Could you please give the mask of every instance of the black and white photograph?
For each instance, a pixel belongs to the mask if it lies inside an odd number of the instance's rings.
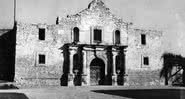
[[[0,0],[0,99],[185,99],[185,0]]]

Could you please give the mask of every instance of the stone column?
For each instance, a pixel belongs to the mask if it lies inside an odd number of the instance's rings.
[[[87,66],[86,61],[87,63],[86,58],[86,52],[87,51],[83,50],[83,63],[82,76],[82,82],[81,80],[82,86],[86,86],[87,84],[87,71],[86,64]]]
[[[69,68],[68,81],[68,86],[74,86],[74,79],[73,66],[73,57],[76,52],[75,50],[71,50],[70,53],[70,63]]]
[[[118,54],[118,52],[112,52],[113,54],[113,62],[112,75],[112,85],[117,86],[117,80],[116,67],[116,57]]]
[[[125,74],[123,76],[123,81],[124,79],[123,84],[125,86],[129,86],[129,79],[128,74],[128,70],[126,66],[126,50],[124,48],[124,64],[125,68],[124,66],[125,72]]]

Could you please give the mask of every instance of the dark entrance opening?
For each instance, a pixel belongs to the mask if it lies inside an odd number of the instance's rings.
[[[103,60],[99,58],[94,58],[96,59],[93,59],[90,65],[90,85],[94,86],[93,85],[95,86],[96,85],[104,85],[105,75],[105,65]]]

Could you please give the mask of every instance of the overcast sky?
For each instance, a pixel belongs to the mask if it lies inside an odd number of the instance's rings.
[[[135,24],[132,26],[139,28],[153,29],[162,30],[164,33],[165,38],[164,39],[164,44],[165,42],[164,49],[167,51],[173,52],[179,54],[181,54],[185,56],[185,0],[103,0],[105,3],[107,7],[109,7],[112,13],[120,17],[127,22],[132,22]],[[55,23],[56,17],[57,16],[65,16],[69,14],[74,14],[86,8],[91,0],[17,0],[17,20],[19,21],[31,23],[44,23],[51,24]],[[0,28],[11,28],[13,24],[13,0],[0,0]]]

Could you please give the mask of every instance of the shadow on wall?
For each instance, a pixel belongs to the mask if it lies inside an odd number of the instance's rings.
[[[11,89],[19,89],[19,88],[12,84],[3,84],[5,85],[1,85],[0,88],[1,89],[6,89],[4,90]]]
[[[67,86],[68,79],[69,67],[70,63],[69,54],[70,56],[69,50],[69,46],[73,45],[78,47],[77,52],[73,57],[73,71],[78,70],[78,72],[75,76],[74,81],[75,86],[80,86],[81,84],[82,77],[81,77],[83,65],[83,53],[82,51],[84,46],[90,46],[87,44],[88,45],[84,44],[79,45],[74,43],[69,43],[65,44],[59,49],[63,50],[63,55],[64,59],[63,66],[63,75],[61,77],[61,86]],[[108,73],[105,78],[105,75],[101,77],[102,79],[102,81],[100,85],[112,85],[112,67],[113,63],[112,46],[108,46],[106,49],[107,51],[106,53],[107,57],[108,61],[107,59],[108,66],[107,73]],[[116,60],[117,62],[116,67],[116,71],[119,71],[118,79],[118,83],[119,85],[123,85],[124,84],[124,80],[123,77],[125,73],[125,62],[123,61],[121,61],[125,59],[124,51],[123,53],[123,51],[124,47],[121,47],[117,50],[119,50],[119,56],[118,54]],[[103,65],[97,61],[95,65],[93,66],[99,66],[97,65],[103,66],[105,65],[103,61]],[[96,49],[96,46],[92,45],[90,45],[91,48]],[[96,54],[96,50],[94,50],[94,56],[97,57]],[[104,73],[106,72],[101,70],[103,74]]]
[[[29,99],[25,94],[21,93],[0,93],[0,99]]]
[[[112,47],[107,47],[106,51],[107,50],[106,54],[107,56],[107,69],[108,67],[107,72],[108,73],[106,77],[106,85],[112,85],[112,69],[113,61],[112,63],[113,58],[112,55],[113,57],[112,52]]]
[[[125,56],[123,50],[124,52],[124,47],[119,47],[121,48],[117,48],[117,49],[119,52],[117,56],[116,57],[116,65],[115,63],[116,67],[116,73],[118,74],[117,77],[118,75],[117,82],[118,80],[118,85],[124,85],[124,80],[123,78],[125,74]],[[112,74],[113,60],[112,48],[113,47],[109,46],[106,48],[107,52],[106,51],[107,59],[107,68],[108,66],[107,73],[108,73],[106,77],[106,85],[112,85]]]
[[[185,90],[183,89],[126,89],[124,90],[94,90],[93,92],[106,94],[119,96],[124,97],[138,99],[184,99],[181,97],[185,97],[185,96],[182,96],[185,94]]]
[[[68,80],[69,67],[70,63],[69,65],[70,61],[69,56],[70,55],[69,50],[69,46],[74,44],[72,43],[67,43],[63,45],[61,49],[63,50],[63,55],[64,59],[63,66],[63,75],[62,75],[60,80],[61,82],[61,86],[67,86]],[[79,46],[78,49],[77,53],[79,53],[75,55],[77,55],[76,58],[80,60],[78,61],[74,60],[74,68],[72,69],[76,69],[79,70],[78,75],[75,75],[74,82],[74,83],[76,86],[80,86],[81,84],[81,76],[83,64],[83,60],[82,56],[83,58],[82,53],[83,45],[81,46]],[[82,67],[77,67],[80,66]]]
[[[65,44],[61,49],[63,50],[63,55],[64,59],[63,66],[63,75],[62,75],[60,80],[61,82],[61,86],[67,86],[68,78],[69,64],[69,44]]]
[[[13,29],[4,34],[0,36],[0,80],[10,81],[14,81],[15,67],[15,54],[16,38],[16,33],[17,27],[16,29],[16,24],[15,22]]]

